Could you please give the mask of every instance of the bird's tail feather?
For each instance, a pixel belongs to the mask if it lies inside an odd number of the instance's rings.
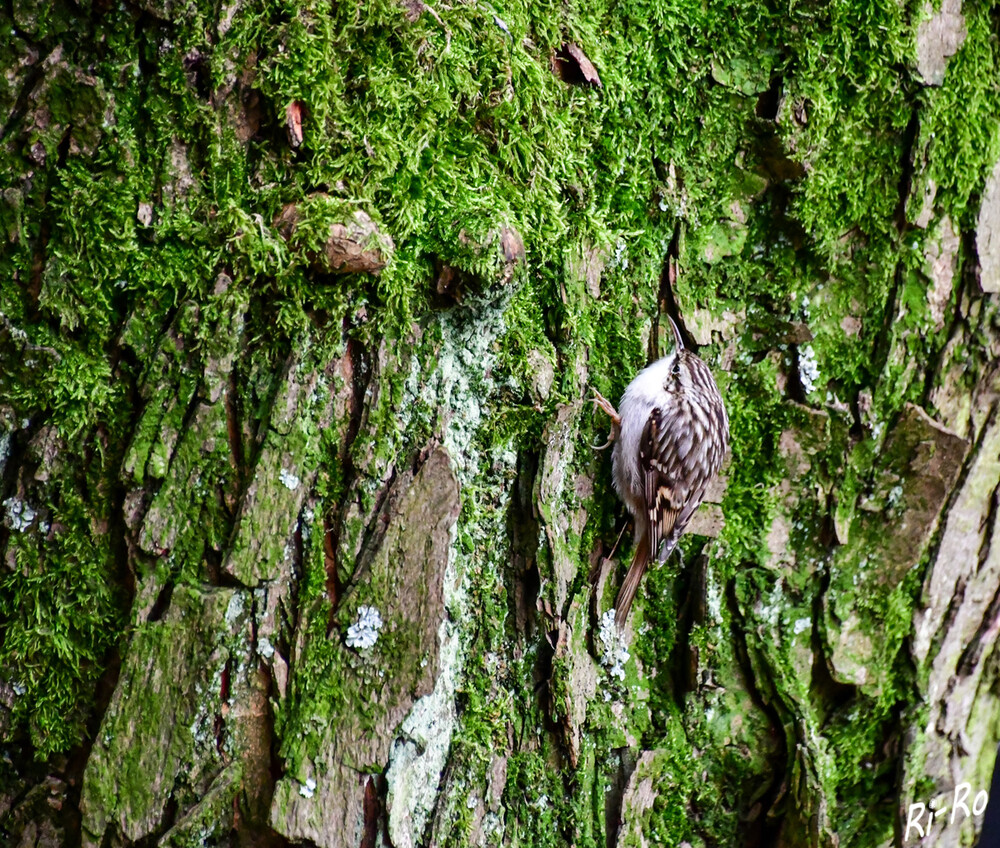
[[[616,623],[620,628],[624,626],[642,578],[649,565],[650,555],[648,537],[644,535],[642,539],[637,543],[632,563],[615,601],[616,617]],[[669,558],[676,546],[679,539],[679,533],[675,533],[661,544],[657,559],[662,564]]]
[[[619,628],[624,627],[629,612],[640,583],[649,563],[649,545],[648,534],[643,534],[636,546],[631,565],[615,601],[616,623]]]

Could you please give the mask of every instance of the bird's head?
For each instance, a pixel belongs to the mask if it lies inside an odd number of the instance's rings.
[[[688,392],[702,387],[705,379],[707,368],[697,354],[685,347],[683,339],[675,322],[668,316],[675,342],[675,349],[667,358],[668,363],[666,389],[678,392]],[[711,380],[710,373],[707,378]]]

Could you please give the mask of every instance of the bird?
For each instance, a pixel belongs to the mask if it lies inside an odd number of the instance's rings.
[[[619,628],[623,628],[642,578],[654,556],[662,563],[670,556],[713,479],[721,468],[729,443],[729,422],[723,399],[709,368],[697,354],[685,347],[676,323],[668,315],[675,343],[674,350],[646,367],[628,384],[617,409],[595,389],[593,402],[612,418],[609,439],[602,449],[612,444],[612,474],[614,487],[634,519],[634,550],[631,565],[615,601],[615,621]]]

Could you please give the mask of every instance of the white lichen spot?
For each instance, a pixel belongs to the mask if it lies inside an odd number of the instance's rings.
[[[11,687],[16,696],[22,696],[27,692],[27,687],[22,682],[18,681],[14,681],[11,683]]]
[[[368,649],[376,644],[380,629],[384,624],[379,611],[374,607],[363,605],[358,608],[358,617],[355,623],[349,626],[346,638],[347,647],[358,649]]]
[[[321,374],[317,379],[314,389],[309,398],[310,405],[318,406],[324,403],[329,394],[329,388],[327,379]],[[264,225],[262,218],[260,222],[262,229]]]
[[[903,489],[901,485],[896,485],[889,491],[887,498],[887,502],[890,507],[895,507],[899,502],[903,493]]]
[[[275,649],[267,636],[259,636],[257,643],[257,651],[259,655],[265,658],[270,658],[275,654]]]
[[[311,507],[307,506],[303,510],[300,524],[303,542],[308,542],[312,534],[314,519],[315,521],[315,510]]]
[[[627,243],[623,237],[619,237],[615,245],[614,251],[608,263],[609,270],[620,269],[624,271],[628,269],[629,265],[629,261],[627,249]]]
[[[798,619],[794,622],[793,631],[796,635],[810,629],[812,623],[810,617],[808,617]]]
[[[10,455],[11,433],[7,432],[0,433],[0,476],[2,476]]]
[[[723,589],[721,585],[715,580],[709,580],[706,592],[706,604],[710,620],[718,622],[722,620]]]
[[[230,600],[225,613],[225,620],[228,625],[233,625],[243,614],[245,607],[245,600],[242,592],[236,592]]]
[[[630,657],[629,651],[622,641],[622,637],[615,621],[615,612],[612,608],[602,615],[599,633],[599,638],[603,649],[601,657],[601,662],[611,676],[624,681],[625,671],[624,667]]]
[[[763,601],[759,607],[758,616],[759,619],[766,622],[772,631],[777,630],[779,622],[781,610],[784,604],[784,600],[779,586],[780,584],[776,582],[770,593],[770,597]]]
[[[7,523],[11,530],[18,532],[23,532],[28,529],[35,518],[37,513],[28,503],[16,497],[11,496],[3,502],[6,511]]]
[[[806,395],[812,392],[819,378],[819,371],[816,357],[811,345],[804,345],[799,348],[799,373],[801,382]]]
[[[302,797],[311,798],[314,796],[317,785],[316,781],[312,778],[307,778],[304,784],[300,786],[299,793]]]
[[[282,484],[290,490],[294,490],[299,487],[300,481],[299,477],[289,470],[282,467],[279,477]]]

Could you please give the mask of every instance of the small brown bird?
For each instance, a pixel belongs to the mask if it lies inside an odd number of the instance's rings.
[[[670,320],[677,349],[642,370],[627,387],[620,403],[620,414],[596,389],[594,402],[612,418],[612,466],[614,487],[634,517],[635,537],[633,561],[615,602],[617,625],[623,626],[651,555],[662,563],[668,558],[702,499],[708,485],[719,472],[728,446],[729,420],[718,388],[708,367],[694,352],[685,349],[678,327]]]

